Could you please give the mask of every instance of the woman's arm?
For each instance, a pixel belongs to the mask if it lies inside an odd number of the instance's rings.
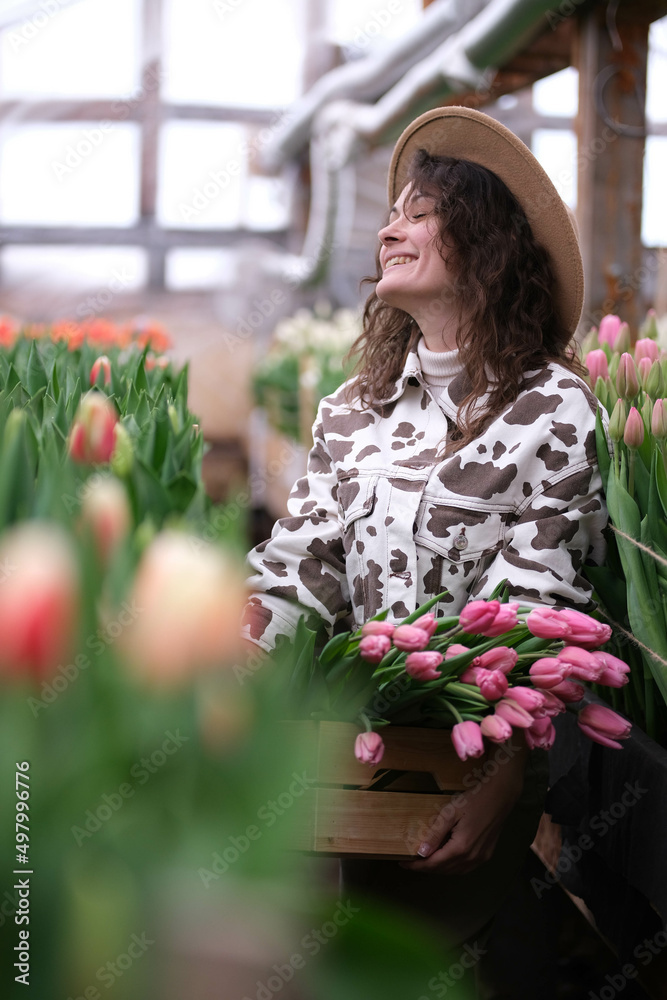
[[[553,483],[546,482],[528,500],[515,524],[507,533],[505,546],[488,567],[478,586],[477,598],[488,598],[502,580],[507,579],[511,597],[533,604],[585,604],[592,588],[581,574],[581,567],[587,559],[600,563],[604,559],[605,546],[603,534],[607,516],[598,468],[588,465]],[[508,745],[515,748],[492,775],[479,777],[476,785],[442,810],[420,850],[426,860],[406,864],[415,871],[436,871],[442,874],[464,873],[489,860],[493,853],[505,821],[523,791],[525,765],[529,755],[522,732],[515,730]]]
[[[248,564],[254,572],[246,582],[251,593],[244,614],[243,637],[268,652],[274,648],[281,635],[291,640],[300,616],[307,614],[306,624],[316,630],[323,626],[328,637],[332,636],[334,624],[350,612],[350,599],[346,576],[343,544],[338,515],[337,483],[334,465],[325,443],[320,410],[313,428],[313,446],[308,457],[307,474],[296,482],[287,501],[289,515],[276,522],[271,537],[248,553]]]

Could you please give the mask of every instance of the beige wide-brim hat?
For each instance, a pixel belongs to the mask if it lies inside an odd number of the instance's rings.
[[[415,152],[423,148],[430,154],[470,160],[494,172],[506,185],[521,204],[536,239],[550,254],[556,277],[556,304],[562,321],[571,334],[575,332],[581,317],[584,295],[584,270],[574,218],[545,171],[527,146],[506,127],[484,113],[461,106],[439,107],[421,115],[406,128],[396,143],[389,168],[388,185],[389,206],[393,206],[407,182],[408,171]]]

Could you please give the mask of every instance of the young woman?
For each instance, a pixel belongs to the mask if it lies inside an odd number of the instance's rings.
[[[277,522],[271,538],[250,553],[252,592],[247,609],[245,637],[267,651],[283,636],[290,637],[301,614],[325,639],[335,631],[357,627],[386,606],[397,621],[435,594],[448,592],[434,611],[439,615],[457,614],[470,599],[486,598],[505,579],[512,599],[528,604],[589,607],[591,588],[581,572],[583,563],[603,561],[606,514],[594,447],[597,404],[570,349],[583,303],[583,270],[576,232],[567,207],[529,149],[496,120],[471,109],[447,106],[424,114],[409,126],[396,144],[389,172],[389,218],[379,233],[378,271],[365,309],[358,375],[319,405],[307,475],[296,483],[289,501],[290,516]],[[436,915],[462,940],[480,928],[497,906],[533,837],[544,793],[543,759],[516,745],[506,761],[468,795],[463,806],[438,821],[420,849],[423,859],[403,867],[391,862],[350,862],[347,877]]]

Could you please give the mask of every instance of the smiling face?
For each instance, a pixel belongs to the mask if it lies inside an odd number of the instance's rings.
[[[408,312],[424,330],[422,322],[426,315],[442,314],[444,305],[453,301],[453,271],[443,258],[439,248],[439,233],[438,220],[434,212],[434,198],[418,191],[412,191],[406,186],[390,212],[388,224],[378,233],[382,246],[380,257],[382,276],[376,287],[377,296],[388,304]]]

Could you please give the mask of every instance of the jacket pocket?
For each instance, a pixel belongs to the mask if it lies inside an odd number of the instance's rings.
[[[431,554],[430,567],[425,575],[420,573],[424,596],[432,596],[441,591],[448,590],[458,610],[464,606],[472,589],[502,546],[507,514],[498,510],[469,509],[445,503],[438,499],[424,496],[417,516],[415,541],[417,546],[429,551],[423,555]]]
[[[378,535],[377,528],[371,517],[376,504],[378,475],[348,477],[338,482],[339,517],[346,561],[346,574],[356,623],[361,624],[381,609],[383,596],[382,571],[378,558],[382,540]]]

